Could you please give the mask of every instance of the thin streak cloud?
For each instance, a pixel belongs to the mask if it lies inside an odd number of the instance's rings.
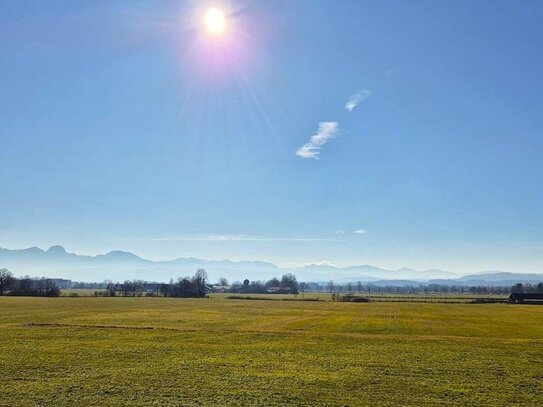
[[[300,237],[274,237],[237,234],[226,234],[224,235],[198,235],[176,236],[169,237],[147,238],[126,238],[121,240],[138,240],[161,241],[203,241],[226,242],[249,241],[276,242],[340,242],[340,239],[322,238]]]
[[[301,147],[296,151],[296,155],[297,155],[303,158],[310,158],[319,159],[320,151],[323,145],[336,136],[339,130],[337,122],[320,122],[317,132],[310,138],[310,141]]]

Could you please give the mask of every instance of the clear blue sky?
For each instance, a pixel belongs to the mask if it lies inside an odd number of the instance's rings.
[[[0,246],[10,248],[62,244],[70,251],[92,254],[115,249],[131,250],[148,258],[194,257],[269,260],[282,265],[324,262],[346,265],[367,263],[385,267],[441,268],[461,272],[497,269],[522,272],[543,270],[543,3],[539,1],[218,1],[39,1],[5,0],[0,3]],[[215,36],[206,32],[202,19],[210,6],[226,13],[226,32]],[[348,98],[358,94],[360,101],[352,111],[345,108]]]

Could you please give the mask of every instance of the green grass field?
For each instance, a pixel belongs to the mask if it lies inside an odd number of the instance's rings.
[[[426,405],[537,406],[543,404],[543,306],[503,305],[388,303],[355,304],[349,303],[228,300],[223,295],[208,299],[121,298],[0,298],[0,406],[191,405],[227,406],[320,405],[338,406],[357,405]]]

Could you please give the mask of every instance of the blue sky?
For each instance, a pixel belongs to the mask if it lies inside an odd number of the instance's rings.
[[[152,259],[192,256],[213,259],[261,259],[284,265],[325,262],[341,265],[370,264],[386,267],[440,268],[463,272],[497,269],[524,272],[543,270],[543,24],[543,4],[537,1],[451,2],[419,1],[218,1],[0,1],[0,246],[10,248],[62,244],[70,251],[93,254],[114,249],[130,250]],[[227,26],[224,35],[209,36],[202,23],[204,12],[213,6],[225,11]],[[360,102],[350,112],[345,105],[356,94]]]

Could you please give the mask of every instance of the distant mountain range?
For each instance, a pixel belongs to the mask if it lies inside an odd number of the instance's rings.
[[[271,278],[289,272],[295,273],[300,280],[311,281],[327,281],[332,279],[338,282],[351,282],[358,281],[397,285],[428,283],[477,285],[509,285],[519,282],[536,282],[543,281],[543,274],[524,274],[495,271],[491,271],[462,276],[451,272],[437,269],[419,271],[404,267],[396,270],[389,270],[369,265],[341,267],[325,264],[312,264],[295,268],[281,268],[272,263],[257,261],[208,260],[196,258],[180,258],[164,261],[153,261],[142,258],[133,253],[124,251],[113,251],[100,255],[92,256],[69,253],[61,246],[52,246],[47,251],[37,247],[15,250],[0,248],[0,267],[6,267],[16,275],[44,276],[84,281],[120,280],[137,278],[149,281],[167,281],[171,278],[193,274],[199,268],[205,268],[213,281],[223,276],[232,281],[247,278],[254,280]]]

